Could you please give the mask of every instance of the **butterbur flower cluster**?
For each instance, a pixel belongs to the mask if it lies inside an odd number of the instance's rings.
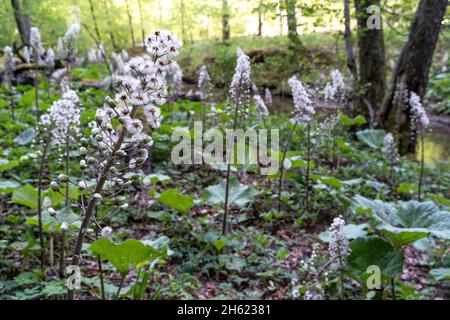
[[[427,128],[429,126],[430,122],[426,112],[423,106],[420,98],[416,93],[412,92],[411,91],[409,102],[411,115],[412,127],[418,129],[423,130]]]
[[[311,120],[313,115],[315,114],[315,110],[313,106],[313,103],[307,90],[297,78],[296,76],[292,76],[288,82],[291,88],[293,97],[294,105],[294,121],[307,122]]]
[[[251,76],[251,72],[250,59],[241,49],[237,49],[237,55],[238,55],[236,68],[232,80],[229,93],[232,107],[237,110],[238,114],[246,117],[248,113],[248,107],[250,103],[250,96],[252,85]]]
[[[349,247],[349,243],[344,230],[345,222],[341,216],[338,217],[334,218],[333,222],[330,228],[330,234],[329,253],[332,261],[335,262],[343,263],[343,259],[344,259],[349,255],[351,251]]]
[[[40,58],[40,56],[44,54],[45,50],[42,45],[40,32],[38,28],[34,27],[33,26],[30,30],[30,44],[34,51],[36,62],[38,62]]]
[[[325,90],[325,99],[329,101],[335,101],[339,104],[345,104],[347,100],[348,91],[342,75],[340,71],[336,69],[331,72],[331,77],[332,81],[326,85]]]
[[[394,93],[393,102],[404,110],[407,108],[408,104],[409,96],[407,88],[405,84],[403,83],[399,83],[396,87],[396,89]]]
[[[260,95],[255,95],[254,98],[255,105],[257,109],[257,110],[260,114],[264,116],[268,116],[269,114],[269,112],[266,105],[264,101],[261,97]]]
[[[168,83],[171,88],[172,88],[173,92],[173,93],[177,95],[181,93],[183,82],[183,74],[181,69],[178,63],[174,61],[173,61],[170,66],[168,72]]]
[[[271,107],[273,103],[272,93],[271,92],[269,88],[265,88],[265,102],[267,106]]]
[[[16,65],[13,51],[11,47],[7,46],[4,49],[4,55],[5,59],[4,66],[4,81],[7,85],[11,85],[13,77],[15,65]]]
[[[80,110],[79,105],[80,101],[78,96],[75,91],[71,90],[64,85],[61,85],[63,93],[62,99],[55,101],[49,109],[49,115],[43,115],[40,120],[41,124],[48,124],[50,117],[53,121],[54,127],[52,132],[55,144],[61,144],[65,142],[68,134],[71,136],[80,133],[79,124],[80,126]]]
[[[389,134],[386,134],[384,138],[384,142],[382,150],[383,155],[386,160],[390,165],[394,165],[398,162],[399,158],[399,156],[397,148],[397,144],[392,134],[388,133]]]
[[[209,73],[208,73],[206,65],[204,65],[199,69],[198,74],[197,93],[201,100],[206,100],[211,96],[211,92],[212,86],[211,79]]]

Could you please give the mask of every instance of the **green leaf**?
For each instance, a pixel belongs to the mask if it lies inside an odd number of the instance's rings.
[[[13,142],[14,142],[20,145],[26,145],[32,142],[33,139],[35,138],[36,132],[34,128],[29,128],[14,138]]]
[[[166,184],[172,179],[168,176],[163,174],[155,173],[156,174],[151,174],[144,177],[143,182],[143,184],[147,185],[150,184],[154,184],[159,183]]]
[[[178,211],[186,213],[187,212],[192,208],[193,204],[193,200],[191,197],[184,195],[181,194],[179,190],[175,189],[168,189],[161,193],[158,199],[160,202]]]
[[[438,269],[434,269],[430,270],[430,275],[434,277],[435,279],[439,281],[450,280],[450,268],[436,268]]]
[[[6,171],[18,166],[19,162],[17,161],[11,161],[7,159],[0,159],[0,172]]]
[[[348,260],[351,274],[358,278],[363,284],[369,275],[367,272],[367,267],[374,265],[379,267],[382,275],[386,277],[393,277],[402,275],[403,262],[404,258],[402,252],[394,250],[390,243],[382,238],[373,236],[371,237],[358,238],[350,243],[351,254],[349,255]]]
[[[37,209],[37,205],[38,193],[37,189],[30,185],[26,185],[24,186],[19,188],[15,190],[14,190],[12,198],[12,203],[20,204],[28,207],[32,209]]]
[[[230,179],[229,194],[229,205],[234,204],[240,207],[243,207],[247,204],[252,202],[257,193],[253,188],[248,186],[242,185],[234,177]],[[224,203],[225,201],[225,197],[226,183],[224,179],[223,181],[216,185],[206,188],[205,193],[208,198],[208,202],[214,205]]]
[[[418,184],[414,183],[402,183],[396,188],[396,192],[400,193],[404,193],[415,194],[418,192]]]
[[[359,140],[374,149],[380,149],[383,147],[384,143],[385,131],[383,130],[365,129],[367,130],[360,131],[356,134]]]
[[[214,241],[214,245],[217,250],[218,251],[220,252],[227,244],[226,240],[222,239],[217,239],[215,240]]]
[[[345,114],[341,114],[339,119],[342,124],[346,126],[362,125],[366,123],[366,121],[365,117],[360,115],[354,118],[350,118],[346,115]]]
[[[341,188],[344,184],[344,183],[333,177],[328,177],[322,176],[319,178],[321,182],[336,189],[337,189]]]
[[[19,187],[21,185],[17,182],[12,180],[0,180],[0,194],[4,194],[13,192],[14,190],[15,189]]]
[[[413,201],[403,202],[398,202],[395,206],[378,200],[370,200],[358,195],[354,198],[360,206],[370,209],[372,213],[379,223],[377,228],[388,236],[396,248],[412,243],[429,235],[444,239],[450,239],[450,212],[446,211],[441,211],[432,201],[422,202]]]
[[[150,246],[144,244],[138,240],[130,239],[118,244],[113,243],[110,239],[102,238],[91,244],[90,249],[93,253],[99,255],[101,259],[110,261],[120,274],[124,275],[128,274],[130,270],[130,266],[137,268],[144,266],[151,260],[156,258],[160,255],[159,251]]]
[[[349,224],[344,226],[344,232],[346,236],[347,239],[355,239],[361,237],[363,237],[367,235],[367,233],[366,229],[368,228],[368,224],[363,224],[357,225],[353,224]],[[320,232],[319,238],[324,242],[329,242],[330,240],[330,233],[329,231],[325,231],[321,233]]]

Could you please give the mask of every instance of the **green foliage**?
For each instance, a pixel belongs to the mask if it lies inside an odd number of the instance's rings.
[[[229,204],[234,204],[242,208],[247,204],[252,202],[257,193],[253,188],[248,186],[244,186],[239,183],[236,178],[230,178],[229,195]],[[225,202],[225,196],[226,184],[224,179],[223,181],[216,185],[208,187],[205,191],[205,195],[207,196],[208,202],[214,205],[220,204]]]
[[[168,189],[161,193],[158,199],[160,202],[176,210],[184,213],[189,212],[193,205],[193,200],[191,197],[187,196],[181,194],[179,190],[175,189]]]
[[[360,141],[364,143],[370,147],[374,149],[380,149],[383,147],[385,134],[384,130],[367,129],[362,131],[357,132],[357,136]]]

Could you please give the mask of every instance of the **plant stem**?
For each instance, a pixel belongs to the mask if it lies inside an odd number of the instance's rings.
[[[392,299],[395,300],[396,300],[395,284],[395,280],[393,277],[391,280],[391,291]]]
[[[35,75],[33,83],[34,84],[35,94],[35,99],[36,117],[36,125],[38,128],[39,124],[40,113],[39,110],[39,101],[38,84],[38,73],[39,72],[35,71]]]
[[[86,208],[79,232],[77,236],[73,251],[72,262],[71,264],[75,266],[79,266],[81,262],[81,254],[82,246],[86,230],[89,223],[92,217],[93,211],[95,208],[97,199],[95,197],[91,197]],[[94,191],[93,194],[99,193],[100,194],[102,193],[104,185],[107,179],[108,172],[115,162],[116,161],[115,156],[124,141],[125,135],[125,131],[122,131],[116,143],[115,144],[111,153],[107,160],[105,165],[99,174],[99,179]],[[68,289],[67,296],[67,300],[73,300],[75,295],[75,289]],[[131,116],[135,115],[136,109],[134,106],[131,112]]]
[[[310,170],[311,148],[311,142],[310,131],[311,131],[310,127],[310,123],[308,123],[307,126],[307,161],[306,165],[305,184],[305,211],[308,212],[309,208],[309,190]]]
[[[296,128],[297,124],[297,122],[296,121],[290,132],[287,140],[284,146],[283,152],[280,169],[280,175],[278,183],[278,197],[277,202],[278,200],[277,211],[280,212],[281,210],[281,195],[282,187],[284,179],[284,162],[286,158],[287,150],[289,146]]]
[[[44,271],[45,261],[45,253],[44,238],[42,218],[42,189],[44,169],[51,137],[51,133],[49,132],[46,138],[44,143],[44,147],[42,155],[40,159],[40,167],[38,177],[38,192],[37,203],[38,219],[39,237],[41,249],[41,266],[42,272]]]
[[[67,129],[66,138],[66,146],[65,165],[65,173],[67,177],[69,177],[70,171],[70,128]],[[65,207],[67,207],[69,203],[69,178],[68,181],[66,183],[66,192],[65,203]]]
[[[62,278],[64,276],[65,264],[65,231],[63,230],[61,230],[60,246],[60,256],[59,267],[59,271]]]
[[[121,279],[116,295],[116,299],[118,299],[120,294],[120,292],[123,286],[125,279],[126,275],[124,273],[122,276],[121,274]]]
[[[424,160],[425,156],[424,147],[425,149],[424,142],[424,135],[422,130],[420,130],[421,146],[421,155],[420,174],[418,188],[418,200],[420,203],[421,199],[422,187],[423,183],[424,173]]]
[[[227,160],[226,185],[225,196],[224,211],[223,222],[222,235],[226,235],[228,230],[228,223],[227,219],[228,215],[229,190],[230,175],[231,169],[231,162],[232,160],[230,156],[229,158],[229,154],[233,154],[235,153],[230,150],[234,145],[234,135],[236,130],[238,115],[239,102],[235,101],[235,107],[233,121],[233,128],[232,139],[230,139],[230,142],[231,146],[229,145],[227,146],[226,155]],[[239,88],[241,87],[239,84]]]
[[[101,291],[102,299],[105,300],[106,298],[104,283],[104,276],[103,272],[102,263],[100,255],[97,255],[97,262],[100,280]],[[95,235],[96,241],[99,237],[99,235],[100,229],[98,225],[96,225],[95,231]],[[97,210],[96,209],[94,213],[96,220],[97,218]]]
[[[340,273],[340,288],[341,286],[340,294],[340,299],[343,300],[344,300],[344,273],[342,261],[342,257],[339,257]]]

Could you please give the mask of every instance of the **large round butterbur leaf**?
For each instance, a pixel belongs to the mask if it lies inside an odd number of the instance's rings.
[[[368,225],[366,224],[354,225],[356,224],[347,224],[349,225],[345,225],[343,229],[344,233],[349,240],[354,239],[361,237],[363,237],[367,235],[367,231]],[[322,241],[326,242],[330,242],[330,233],[329,231],[325,231],[321,233],[320,233],[319,237]]]
[[[254,189],[248,186],[242,185],[234,177],[230,179],[229,194],[229,204],[234,204],[240,207],[243,207],[247,204],[252,202],[257,193]],[[215,205],[220,204],[225,202],[225,198],[226,184],[224,179],[223,181],[216,185],[208,187],[205,191],[205,193],[208,198],[208,202]]]
[[[18,166],[19,164],[19,162],[17,161],[11,161],[7,159],[4,159],[0,158],[0,172],[3,172],[11,169]]]
[[[119,244],[116,244],[109,239],[105,238],[101,238],[90,245],[90,250],[94,253],[100,256],[102,260],[107,260],[111,262],[118,272],[124,275],[128,274],[131,266],[139,268],[149,263],[151,259],[159,258],[160,252],[152,247],[141,242],[142,241],[131,239],[127,240]]]
[[[386,279],[402,275],[403,262],[404,258],[402,253],[394,249],[389,242],[379,237],[372,236],[374,237],[365,237],[356,239],[350,243],[351,253],[348,259],[350,269],[350,273],[361,281],[361,283],[366,283],[367,278],[372,274],[367,271],[370,266],[379,266],[381,275]]]
[[[20,186],[21,185],[17,182],[12,180],[0,180],[0,194],[10,193]]]
[[[370,200],[358,195],[354,197],[357,206],[369,209],[378,222],[377,228],[387,235],[396,248],[412,243],[429,235],[444,239],[450,239],[450,212],[440,210],[432,201],[422,202],[413,201],[403,202],[399,202],[394,205],[377,200]]]
[[[13,142],[14,142],[20,145],[26,145],[32,142],[35,137],[36,133],[35,129],[34,128],[30,128],[24,131],[16,137],[14,138]]]
[[[19,188],[15,190],[14,190],[12,198],[12,203],[20,204],[28,207],[32,209],[37,209],[37,205],[38,193],[37,189],[30,185],[26,185],[24,186]]]
[[[357,136],[360,141],[364,143],[370,147],[374,149],[380,149],[383,147],[384,143],[385,132],[386,131],[382,130],[367,129],[362,131],[357,132]]]
[[[430,270],[430,275],[434,278],[439,281],[449,281],[450,279],[450,268],[436,268],[438,269],[434,269]]]
[[[168,189],[161,193],[158,199],[160,202],[178,211],[186,213],[187,212],[192,208],[193,204],[193,200],[191,197],[184,195],[181,194],[179,190],[173,189]]]

